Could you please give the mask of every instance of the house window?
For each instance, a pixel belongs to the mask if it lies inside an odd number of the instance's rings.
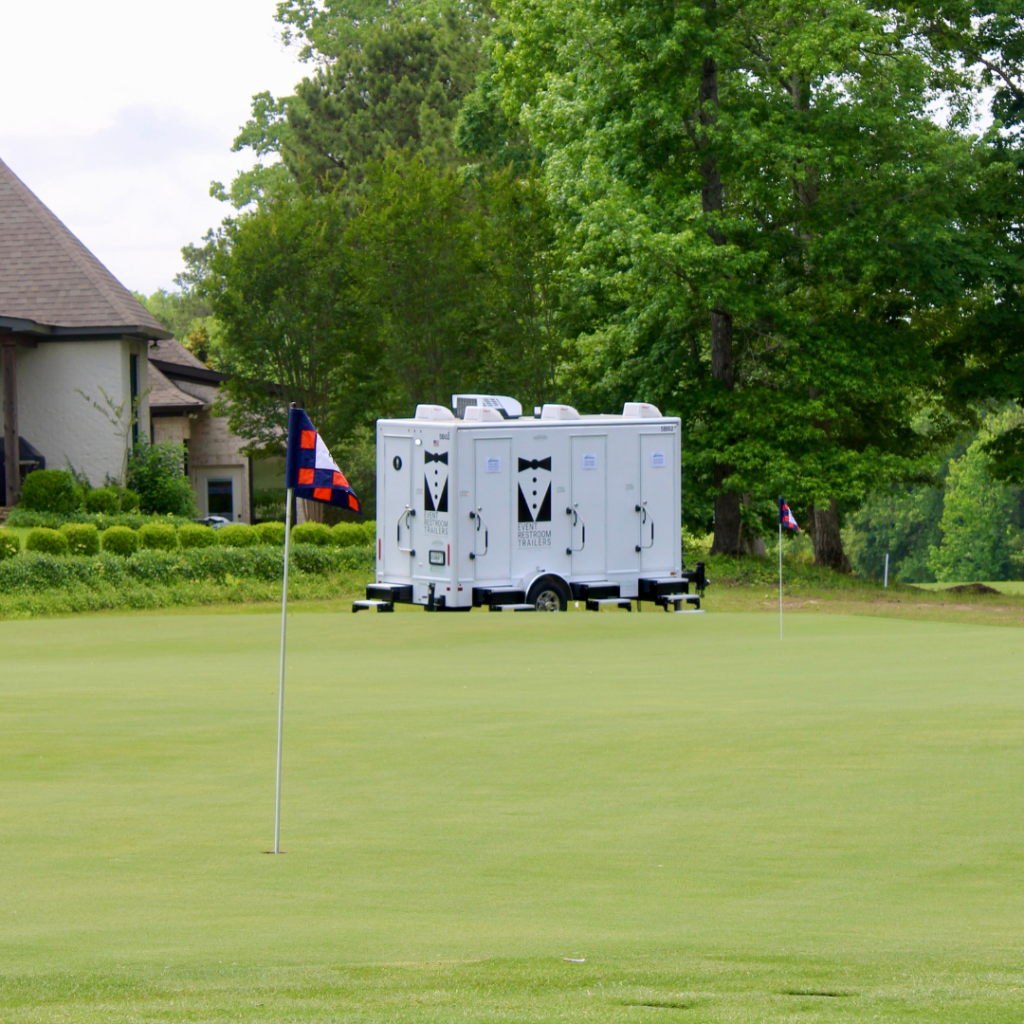
[[[130,356],[130,388],[131,412],[133,417],[132,430],[132,436],[133,444],[138,444],[137,402],[139,393],[138,386],[138,356],[134,354]]]
[[[229,477],[224,479],[207,479],[207,514],[224,516],[233,519],[233,494],[232,481]]]

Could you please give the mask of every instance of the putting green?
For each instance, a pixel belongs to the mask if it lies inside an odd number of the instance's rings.
[[[0,623],[0,1006],[4,1020],[634,1021],[656,1012],[657,1020],[893,1020],[1020,1021],[1024,1008],[1020,952],[1024,931],[1024,630],[843,616],[790,616],[783,644],[771,615],[669,616],[659,612],[627,615],[293,615],[289,624],[282,857],[264,855],[272,842],[278,620],[266,614],[99,617]]]

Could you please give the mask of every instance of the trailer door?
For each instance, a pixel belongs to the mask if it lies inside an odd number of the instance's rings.
[[[574,436],[571,440],[571,499],[566,511],[570,524],[571,550],[571,572],[574,577],[595,576],[603,578],[606,572],[606,525],[607,507],[606,436]]]
[[[640,488],[639,539],[641,572],[669,571],[674,566],[674,551],[679,549],[681,539],[679,535],[672,537],[675,520],[673,503],[678,504],[679,498],[675,493],[674,450],[674,436],[662,434],[640,434]]]
[[[411,551],[414,547],[412,537],[414,510],[412,490],[413,474],[413,441],[411,437],[385,436],[383,440],[384,446],[384,487],[382,520],[380,530],[382,538],[383,568],[387,578],[411,579],[413,566]]]
[[[512,495],[513,468],[511,464],[511,439],[476,438],[474,442],[474,499],[469,526],[472,532],[469,548],[473,555],[474,575],[477,580],[508,582],[511,570]]]

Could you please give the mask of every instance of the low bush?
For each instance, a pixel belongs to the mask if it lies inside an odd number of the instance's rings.
[[[366,531],[363,523],[349,522],[339,522],[331,530],[333,543],[340,547],[364,546],[368,543]]]
[[[140,547],[144,549],[172,551],[178,549],[178,538],[177,533],[173,525],[165,523],[148,523],[138,530],[138,539]]]
[[[215,531],[218,544],[225,547],[252,547],[260,544],[260,537],[251,526],[244,524],[231,524],[221,527]]]
[[[167,442],[155,445],[148,442],[141,433],[128,462],[127,482],[139,495],[141,508],[148,512],[193,517],[195,513],[194,495],[184,470],[185,454],[184,445]]]
[[[180,526],[178,530],[178,538],[181,548],[186,549],[205,548],[217,545],[216,531],[204,525],[191,523]]]
[[[124,526],[113,526],[103,532],[101,540],[102,551],[117,555],[127,556],[133,554],[138,548],[138,534],[133,530]]]
[[[18,536],[14,533],[4,529],[0,529],[0,560],[16,556],[20,553],[21,547]]]
[[[77,484],[71,473],[61,470],[35,470],[27,475],[23,483],[19,507],[31,511],[61,514],[69,514],[81,506],[83,498],[82,488]]]
[[[67,537],[58,530],[42,527],[38,527],[31,530],[27,536],[25,546],[26,550],[51,555],[68,555],[69,545]]]
[[[306,522],[293,527],[291,535],[292,544],[311,544],[319,546],[325,546],[334,544],[334,536],[332,530],[324,524],[315,522]]]
[[[239,580],[257,580],[277,585],[278,598],[283,566],[282,550],[266,545],[259,545],[248,549],[215,547],[174,551],[142,550],[123,558],[106,551],[95,557],[58,557],[34,553],[0,562],[0,594],[15,592],[27,593],[79,586],[93,588],[188,585],[205,581],[230,584]],[[292,549],[292,569],[300,575],[315,576],[341,575],[358,577],[359,587],[366,578],[372,577],[374,562],[371,551],[356,549],[342,549],[310,545],[298,545]],[[104,543],[114,529],[104,533]]]
[[[285,524],[278,522],[266,522],[256,525],[253,529],[258,536],[261,544],[276,546],[283,546],[285,533]]]
[[[84,500],[84,507],[87,512],[98,514],[114,515],[138,509],[139,503],[139,496],[131,489],[108,486],[87,491]]]
[[[68,544],[68,553],[72,555],[91,556],[96,555],[99,551],[99,532],[96,526],[91,524],[72,524],[61,525],[60,532],[66,537]]]
[[[26,510],[19,506],[11,510],[6,521],[7,526],[29,528],[39,526],[58,528],[65,523],[91,523],[101,531],[116,525],[137,529],[149,522],[169,523],[178,526],[193,522],[192,517],[185,517],[161,515],[150,515],[137,512],[129,512],[108,514],[102,513],[90,513],[83,510],[64,515]]]

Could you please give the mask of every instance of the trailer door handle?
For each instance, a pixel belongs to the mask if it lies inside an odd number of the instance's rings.
[[[416,551],[411,547],[407,548],[403,548],[401,542],[401,532],[403,521],[411,537],[411,528],[409,522],[410,517],[415,515],[415,509],[407,505],[399,517],[396,528],[396,540],[398,549],[400,552],[409,554],[414,557]]]
[[[482,530],[484,534],[485,546],[483,552],[477,552],[475,541],[474,544],[474,550],[471,554],[471,560],[480,557],[484,557],[487,553],[489,545],[489,531],[481,515],[482,507],[478,507],[476,510],[469,513],[471,520],[475,520],[476,526],[476,533],[479,534]]]

